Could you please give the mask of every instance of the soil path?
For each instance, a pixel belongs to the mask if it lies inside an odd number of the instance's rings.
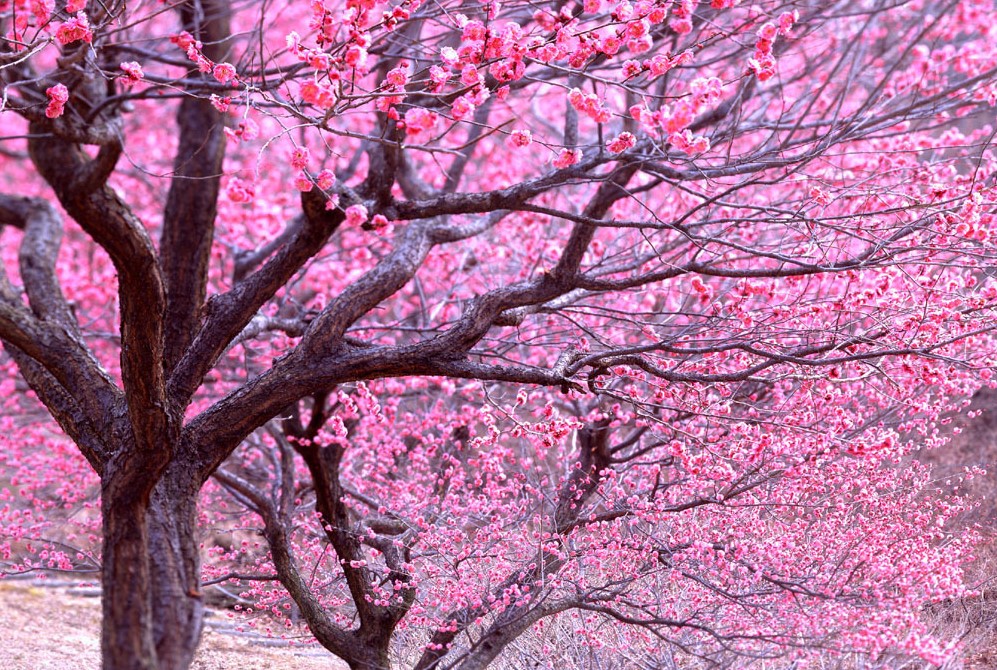
[[[0,581],[0,669],[9,670],[96,670],[100,667],[99,642],[100,611],[99,598],[76,595],[72,589],[43,587],[20,581]],[[192,670],[342,670],[346,667],[325,651],[315,647],[292,647],[272,648],[273,644],[283,642],[261,636],[235,632],[235,625],[224,612],[212,611]]]

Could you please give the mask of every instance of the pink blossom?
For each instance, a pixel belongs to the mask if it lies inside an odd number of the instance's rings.
[[[508,145],[515,148],[521,148],[529,146],[533,142],[531,130],[513,130],[510,134],[507,140]]]
[[[322,52],[311,50],[307,52],[305,61],[308,65],[316,70],[323,72],[329,71],[332,66],[332,59],[329,54]]]
[[[142,67],[138,62],[132,61],[128,61],[120,63],[120,69],[127,75],[126,80],[130,83],[137,83],[143,78],[144,74]]]
[[[604,123],[608,121],[610,117],[609,111],[604,107],[602,102],[596,94],[592,93],[585,93],[574,87],[568,94],[568,102],[577,110],[584,113],[597,122]]]
[[[643,63],[644,68],[649,70],[652,77],[660,76],[677,67],[690,63],[693,59],[693,53],[687,50],[673,57],[666,54],[657,54]]]
[[[55,34],[56,39],[60,44],[65,45],[81,40],[91,44],[93,36],[87,16],[83,12],[79,12],[72,18],[60,25]]]
[[[698,154],[706,152],[710,149],[710,144],[709,139],[703,136],[693,135],[690,130],[686,129],[684,131],[669,136],[669,140],[675,148],[688,154]]]
[[[757,31],[757,36],[762,40],[769,42],[771,42],[775,40],[778,34],[778,30],[775,24],[771,22],[767,22],[762,24]]]
[[[251,118],[248,117],[241,120],[235,128],[225,128],[226,137],[240,141],[249,141],[256,138],[259,134],[259,125]]]
[[[555,168],[562,169],[566,168],[579,162],[581,156],[578,150],[563,149],[554,160],[553,164]]]
[[[302,100],[322,110],[328,110],[335,104],[335,96],[332,89],[313,80],[310,79],[302,83],[299,90]]]
[[[251,202],[255,197],[255,188],[253,184],[238,178],[234,177],[230,179],[226,189],[227,196],[232,202],[243,203]]]
[[[617,54],[622,45],[621,41],[616,35],[611,35],[603,40],[600,50],[607,55],[613,56]]]
[[[465,64],[461,70],[461,81],[464,85],[469,86],[477,85],[481,81],[481,77],[476,67],[472,64]]]
[[[308,177],[304,172],[297,174],[294,180],[294,188],[300,192],[308,192],[312,190],[314,186],[313,182]]]
[[[613,153],[620,153],[629,149],[636,145],[636,138],[631,132],[623,132],[617,137],[610,141],[607,145],[608,150]]]
[[[694,104],[699,108],[712,105],[716,103],[722,95],[723,83],[718,77],[702,77],[693,80],[690,84],[690,92],[692,96]]]
[[[652,131],[655,125],[660,125],[660,111],[653,112],[643,105],[634,105],[628,110],[632,118],[640,123],[644,127]]]
[[[316,182],[319,187],[324,190],[327,190],[333,186],[336,180],[334,173],[328,169],[324,169],[316,175]]]
[[[646,14],[646,18],[649,23],[656,26],[664,22],[667,18],[668,12],[666,7],[659,5],[653,5]]]
[[[361,69],[366,63],[368,55],[367,49],[354,45],[347,49],[344,59],[345,63],[352,68]]]
[[[202,45],[198,40],[197,42],[190,33],[186,31],[183,31],[170,38],[170,41],[185,51],[191,46],[193,45],[198,49],[200,49]]]
[[[684,35],[689,34],[692,30],[692,22],[688,19],[682,18],[684,19],[674,19],[669,22],[669,26],[679,35]]]
[[[625,22],[632,18],[634,13],[633,5],[627,0],[623,0],[617,4],[612,13],[613,18],[617,21],[621,22]]]
[[[654,45],[654,42],[649,33],[636,38],[630,38],[627,42],[627,49],[630,50],[633,54],[638,55],[650,51]]]
[[[628,40],[635,40],[643,38],[649,33],[650,25],[646,19],[635,21],[633,21],[627,24],[625,33]]]
[[[300,44],[300,36],[296,31],[292,31],[287,34],[285,42],[287,47],[291,53],[297,56],[301,53],[302,50]]]
[[[799,14],[797,10],[784,12],[779,16],[778,21],[779,25],[778,32],[780,35],[787,36],[790,34],[793,27],[798,20]]]
[[[752,58],[748,60],[748,67],[760,81],[766,81],[775,75],[775,60],[769,55],[756,56],[756,58]]]
[[[474,113],[475,106],[470,100],[468,96],[464,95],[455,100],[451,107],[451,112],[454,119],[461,120],[470,116]]]
[[[210,98],[211,103],[215,109],[221,113],[225,113],[229,111],[231,103],[231,97],[222,97],[212,94]]]
[[[430,79],[432,83],[431,90],[435,92],[439,91],[447,82],[450,76],[448,72],[445,69],[438,65],[434,65],[430,67],[429,72]]]
[[[290,158],[290,165],[297,170],[303,170],[307,168],[308,162],[310,157],[310,153],[308,149],[303,147],[296,147],[292,152]]]
[[[345,211],[345,221],[347,225],[356,226],[360,226],[368,220],[368,210],[363,204],[355,204],[348,207]]]
[[[79,12],[85,9],[86,0],[67,0],[66,7],[66,13],[73,14]]]
[[[495,62],[489,68],[489,72],[500,82],[507,82],[522,79],[525,73],[525,65],[522,60],[507,59],[507,60]]]
[[[460,46],[457,51],[458,58],[459,62],[481,63],[481,48],[479,44],[473,43],[468,43]]]
[[[408,66],[399,66],[389,71],[386,76],[386,82],[391,86],[401,88],[407,84],[409,77],[409,70]]]
[[[822,188],[818,186],[812,186],[809,192],[810,197],[816,202],[821,205],[828,205],[831,201],[830,195]]]
[[[237,75],[235,67],[231,64],[226,62],[227,63],[219,63],[214,66],[212,73],[214,78],[218,81],[224,84],[235,79]]]
[[[420,107],[413,107],[406,110],[404,117],[405,125],[411,132],[415,133],[430,130],[434,128],[438,119],[438,114]]]
[[[53,0],[32,0],[31,5],[31,12],[39,23],[45,23],[49,21],[54,8],[54,4]],[[83,8],[84,3],[79,0],[70,0],[70,5],[67,5],[67,13],[75,13]],[[79,8],[70,9],[70,6],[74,6],[79,3]]]
[[[457,64],[459,58],[456,50],[449,46],[445,46],[440,51],[440,56],[441,60],[446,66],[451,67]]]
[[[46,94],[49,100],[45,113],[48,118],[59,118],[64,112],[64,107],[69,98],[69,93],[67,87],[60,83],[46,89]]]
[[[661,111],[661,118],[662,124],[666,132],[671,133],[676,133],[680,132],[690,125],[695,118],[696,108],[692,101],[688,99],[681,99],[672,108],[666,108]]]
[[[643,72],[643,67],[639,61],[633,60],[628,60],[624,62],[623,73],[624,79],[630,79],[639,75]]]
[[[189,59],[197,65],[199,71],[203,73],[211,72],[213,67],[213,63],[200,52],[201,45],[200,41],[189,45],[186,50],[186,53]]]
[[[484,24],[477,20],[467,21],[464,27],[462,37],[464,41],[481,41],[485,39],[486,35],[486,30]]]

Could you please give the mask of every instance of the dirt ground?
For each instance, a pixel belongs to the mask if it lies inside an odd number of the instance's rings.
[[[100,607],[98,598],[78,595],[65,588],[40,587],[24,581],[0,581],[0,668],[7,670],[95,670],[100,667],[99,642]],[[315,647],[291,647],[275,648],[263,646],[280,642],[238,633],[224,612],[213,612],[206,620],[206,628],[193,669],[198,670],[344,670],[345,666],[325,651]]]

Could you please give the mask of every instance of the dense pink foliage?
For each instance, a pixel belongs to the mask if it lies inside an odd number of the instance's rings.
[[[901,653],[939,664],[954,653],[956,641],[932,634],[922,616],[926,604],[964,594],[961,568],[971,557],[975,534],[950,523],[973,503],[944,493],[911,453],[944,444],[944,417],[992,378],[997,287],[994,281],[997,157],[992,144],[997,86],[997,10],[989,0],[961,0],[933,14],[925,3],[728,1],[533,3],[328,0],[274,3],[234,13],[231,53],[217,62],[155,2],[135,3],[124,21],[89,17],[82,1],[57,9],[0,0],[10,54],[30,52],[46,83],[0,119],[6,137],[25,134],[25,119],[69,123],[84,117],[84,92],[55,58],[58,45],[134,42],[99,67],[128,108],[124,113],[124,156],[109,182],[156,235],[177,141],[170,93],[178,80],[204,73],[199,93],[225,115],[227,151],[209,272],[209,296],[239,288],[244,258],[278,244],[308,192],[345,217],[331,241],[258,311],[205,377],[185,415],[191,420],[301,350],[309,328],[338,328],[322,315],[361,296],[391,264],[417,263],[413,275],[344,326],[346,346],[415,351],[435,338],[459,335],[468,315],[498,300],[513,300],[453,367],[371,373],[308,395],[250,434],[200,495],[203,578],[237,595],[246,624],[281,634],[300,612],[278,581],[261,527],[266,513],[283,516],[297,566],[332,622],[349,629],[358,610],[346,580],[351,570],[374,574],[373,606],[403,608],[394,653],[403,666],[443,639],[455,659],[512,619],[529,622],[505,651],[507,662],[579,668],[583,654],[625,667],[663,667],[699,656],[736,666],[738,658],[778,658],[785,666],[856,651],[874,660]],[[0,573],[99,569],[99,482],[4,358],[0,428]],[[121,379],[116,273],[101,248],[67,218],[58,275],[88,347],[115,380]],[[295,439],[341,452],[344,499],[365,557],[343,563],[330,546],[308,470],[294,452]],[[48,196],[21,155],[1,155],[3,191]],[[505,194],[536,186],[536,196],[451,211],[441,194]],[[517,304],[514,296],[559,280],[571,254],[578,256],[570,290]],[[404,149],[404,164],[380,186],[371,145]],[[17,249],[22,233],[7,225],[0,240],[11,286],[19,286]],[[585,205],[623,173],[624,196],[594,216]],[[329,415],[307,438],[295,433],[317,413]],[[440,196],[438,212],[418,207]]]

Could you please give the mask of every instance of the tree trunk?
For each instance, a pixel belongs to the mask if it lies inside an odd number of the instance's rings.
[[[154,489],[149,511],[149,553],[151,568],[151,602],[153,614],[153,634],[160,670],[185,670],[190,667],[202,632],[204,605],[200,590],[200,561],[196,522],[196,511],[200,480],[179,466],[174,462]]]
[[[102,596],[103,613],[101,642],[102,646],[103,670],[158,670],[153,634],[150,595],[150,574],[147,517],[149,496],[139,477],[123,475],[105,477],[102,490],[103,539]]]
[[[345,660],[350,670],[391,670],[391,665],[387,648],[384,648],[382,644],[379,647],[369,646],[361,642],[354,651],[357,652]]]

